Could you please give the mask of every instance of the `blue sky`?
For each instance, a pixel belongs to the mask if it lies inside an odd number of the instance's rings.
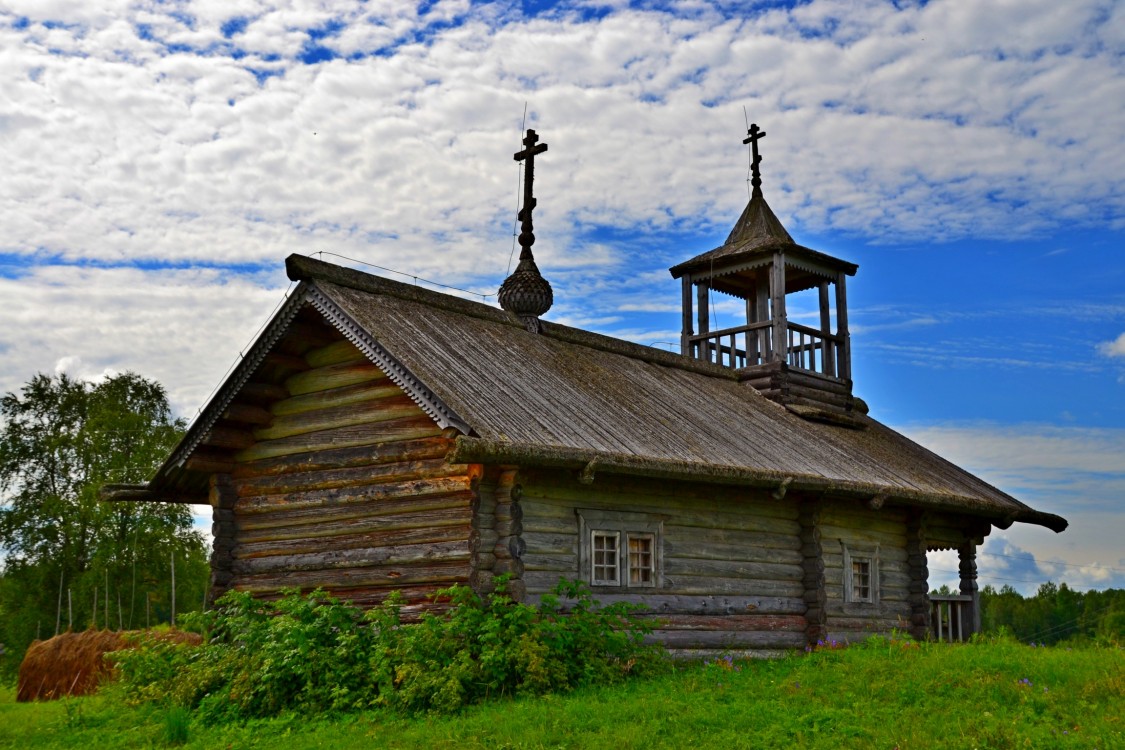
[[[494,292],[509,266],[519,172],[513,161],[524,117],[551,147],[537,169],[536,255],[557,296],[551,319],[662,347],[678,338],[678,288],[665,269],[722,242],[746,200],[746,117],[765,128],[762,168],[766,198],[797,241],[861,265],[849,288],[856,390],[876,416],[1031,504],[1072,520],[1065,534],[1020,527],[990,536],[981,559],[981,582],[1032,590],[1047,577],[1084,587],[1125,586],[1125,182],[1125,5],[1102,1],[708,3],[357,2],[350,0],[7,0],[0,8],[0,290],[0,390],[14,390],[38,370],[90,377],[131,369],[165,383],[180,414],[192,416],[285,292],[282,261],[288,253],[329,252],[486,294]],[[936,557],[934,581],[955,565]]]

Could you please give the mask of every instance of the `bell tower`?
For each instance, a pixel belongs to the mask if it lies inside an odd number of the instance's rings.
[[[671,275],[682,282],[682,317],[681,354],[738,370],[740,380],[805,417],[830,421],[855,411],[867,412],[861,400],[853,398],[846,296],[846,277],[856,275],[857,265],[796,244],[766,202],[761,187],[759,141],[767,135],[754,123],[743,143],[751,146],[752,190],[751,199],[723,245],[670,268]],[[711,308],[715,294],[736,298],[745,304],[745,324],[711,330]],[[806,325],[789,320],[786,298],[810,290],[816,290],[819,310],[817,325]]]

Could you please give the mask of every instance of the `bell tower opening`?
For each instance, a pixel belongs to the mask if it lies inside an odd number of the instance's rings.
[[[682,281],[682,355],[739,370],[739,379],[799,413],[806,409],[844,413],[864,409],[852,395],[851,363],[846,296],[846,277],[856,275],[857,265],[796,244],[767,204],[762,193],[758,141],[767,135],[754,123],[743,143],[752,146],[752,192],[749,202],[724,244],[670,269],[672,276]],[[745,324],[711,330],[711,307],[714,294],[732,296],[745,304]],[[813,326],[791,321],[786,302],[815,292],[819,315]]]

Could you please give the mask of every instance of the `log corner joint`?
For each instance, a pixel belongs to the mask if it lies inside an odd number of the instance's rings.
[[[593,459],[586,463],[579,473],[577,478],[579,483],[586,485],[590,485],[594,482],[596,474],[596,459]]]

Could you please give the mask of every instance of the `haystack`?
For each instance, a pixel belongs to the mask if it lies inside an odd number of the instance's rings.
[[[111,674],[113,667],[103,658],[106,653],[127,648],[138,641],[139,631],[116,632],[107,630],[89,630],[78,633],[67,632],[43,641],[35,641],[30,645],[20,666],[18,681],[17,701],[51,700],[67,696],[79,696],[95,692],[103,680]],[[200,635],[178,631],[168,631],[160,634],[150,634],[158,638],[195,645],[201,642]]]

